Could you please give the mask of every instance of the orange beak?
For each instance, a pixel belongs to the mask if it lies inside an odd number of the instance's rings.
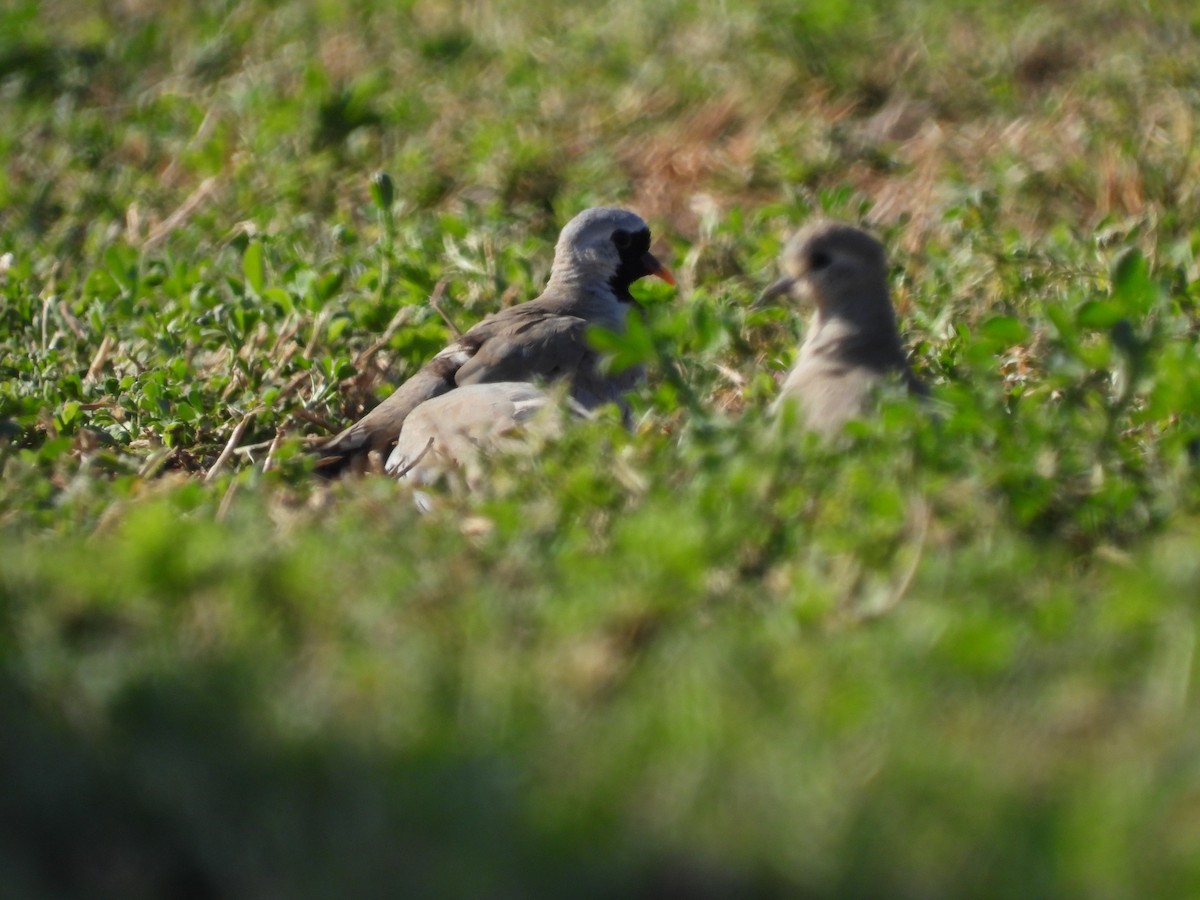
[[[642,261],[648,273],[657,276],[672,286],[676,286],[676,281],[673,275],[668,268],[664,265],[652,254],[648,252],[643,256]]]

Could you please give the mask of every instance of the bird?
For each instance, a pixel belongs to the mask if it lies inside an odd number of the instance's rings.
[[[887,261],[883,244],[861,229],[839,221],[819,220],[801,229],[787,242],[780,258],[785,275],[764,290],[756,306],[785,295],[799,301],[810,300],[816,309],[795,363],[784,382],[774,408],[777,414],[786,404],[795,404],[806,429],[829,437],[839,432],[847,421],[866,415],[872,395],[888,378],[902,382],[912,394],[925,396],[929,391],[909,366],[901,341],[887,282]]]
[[[636,304],[629,287],[643,276],[655,275],[672,285],[676,283],[669,269],[650,252],[651,231],[638,214],[619,208],[595,207],[582,211],[564,226],[557,241],[550,276],[539,297],[492,314],[454,340],[364,417],[317,447],[316,471],[332,476],[349,467],[358,466],[372,453],[384,454],[397,441],[407,418],[424,403],[469,385],[497,382],[541,382],[567,380],[572,400],[587,410],[622,397],[642,375],[630,370],[613,375],[599,371],[599,353],[589,345],[585,334],[592,325],[622,331],[629,309]],[[442,407],[444,414],[455,407]]]

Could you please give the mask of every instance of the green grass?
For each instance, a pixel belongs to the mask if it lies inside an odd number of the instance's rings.
[[[1191,897],[1200,892],[1200,790],[1195,647],[1200,606],[1200,362],[1198,328],[1200,18],[1189,3],[1077,2],[996,7],[964,2],[548,4],[43,2],[9,3],[0,13],[0,872],[11,897],[633,896]],[[540,290],[558,227],[581,207],[627,205],[649,220],[681,287],[639,283],[646,323],[604,343],[618,360],[649,365],[631,432],[613,414],[580,424],[533,456],[495,459],[481,492],[440,491],[432,514],[418,514],[407,489],[377,478],[326,485],[312,477],[302,444],[357,417],[444,344],[451,332],[428,298],[444,279],[443,312],[462,327]],[[934,388],[931,411],[888,397],[879,416],[827,447],[767,413],[803,329],[802,310],[750,308],[790,230],[819,213],[869,224],[889,246],[894,293],[915,367]]]

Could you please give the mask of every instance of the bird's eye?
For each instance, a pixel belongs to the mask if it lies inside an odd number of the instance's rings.
[[[615,230],[612,236],[612,241],[619,250],[625,250],[631,245],[632,237],[630,233],[624,230]]]
[[[832,256],[826,252],[822,251],[816,251],[811,254],[809,262],[811,270],[818,271],[828,267],[832,262]]]

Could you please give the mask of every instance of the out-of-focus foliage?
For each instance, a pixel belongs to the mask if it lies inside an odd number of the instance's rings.
[[[614,896],[1193,897],[1200,888],[1195,650],[1200,582],[1200,357],[1197,340],[1200,162],[1195,149],[1200,17],[1184,2],[959,3],[576,3],[28,2],[0,9],[0,845],[5,897]],[[361,414],[462,328],[541,289],[559,225],[585,205],[628,205],[648,219],[681,287],[641,281],[629,333],[595,337],[616,363],[648,366],[630,430],[609,410],[533,454],[494,459],[481,491],[435,490],[421,515],[408,488],[375,478],[327,485],[313,478],[301,444]],[[934,398],[922,407],[888,394],[878,415],[825,446],[768,410],[803,330],[804,310],[751,308],[790,229],[818,214],[869,224],[887,244],[905,341]]]

